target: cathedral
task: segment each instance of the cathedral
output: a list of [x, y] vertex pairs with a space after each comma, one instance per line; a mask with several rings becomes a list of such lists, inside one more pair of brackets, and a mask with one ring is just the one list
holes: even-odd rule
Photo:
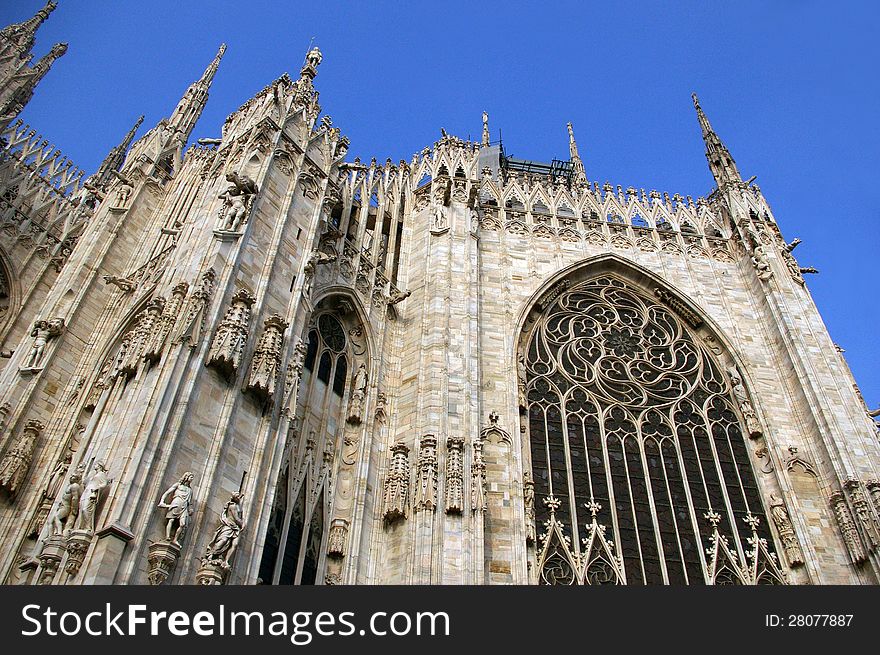
[[407, 161], [346, 159], [349, 141], [320, 107], [316, 81], [323, 54], [313, 47], [296, 76], [282, 75], [234, 111], [209, 139], [193, 133], [226, 49], [223, 45], [167, 116], [138, 137], [140, 120], [92, 175], [80, 170], [47, 139], [16, 117], [66, 45], [31, 64], [36, 32], [56, 6], [51, 1], [33, 17], [0, 31], [0, 575], [5, 585], [153, 584], [563, 584], [876, 584], [880, 578], [880, 451], [876, 429], [842, 354], [829, 337], [798, 262], [754, 178], [746, 181], [694, 95], [693, 102], [715, 187], [703, 198], [597, 183], [579, 155], [573, 126], [568, 123], [569, 158], [541, 162], [512, 158], [490, 134], [487, 114], [479, 142], [446, 134]]

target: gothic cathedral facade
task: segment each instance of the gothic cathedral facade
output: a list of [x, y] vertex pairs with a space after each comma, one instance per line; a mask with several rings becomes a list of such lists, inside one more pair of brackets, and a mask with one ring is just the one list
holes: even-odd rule
[[227, 117], [218, 136], [188, 146], [225, 46], [168, 116], [135, 140], [140, 121], [89, 177], [16, 116], [64, 45], [30, 67], [35, 30], [54, 8], [52, 1], [31, 20], [3, 29], [0, 52], [0, 574], [8, 584], [872, 584], [880, 577], [880, 449], [876, 431], [845, 361], [822, 323], [799, 266], [758, 186], [744, 179], [693, 96], [715, 189], [700, 199], [591, 182], [569, 125], [569, 158], [548, 164], [512, 159], [489, 136], [487, 115], [479, 143], [446, 135], [407, 162], [345, 161], [349, 141], [321, 110], [314, 83], [323, 54], [312, 48], [297, 77], [281, 76]]

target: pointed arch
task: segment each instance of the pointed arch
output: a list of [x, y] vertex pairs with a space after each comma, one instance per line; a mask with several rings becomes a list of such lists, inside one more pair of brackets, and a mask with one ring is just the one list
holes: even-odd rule
[[[522, 310], [517, 351], [521, 357], [521, 408], [525, 440], [523, 457], [535, 483], [535, 522], [555, 521], [562, 535], [571, 539], [572, 559], [588, 565], [600, 525], [606, 525], [616, 553], [601, 555], [601, 580], [625, 580], [627, 584], [677, 584], [716, 583], [716, 579], [742, 584], [785, 583], [767, 524], [766, 513], [746, 444], [747, 430], [726, 365], [738, 360], [724, 336], [694, 304], [653, 274], [613, 254], [600, 255], [560, 271], [537, 290]], [[540, 505], [545, 498], [555, 504], [551, 517]], [[536, 553], [539, 581], [546, 553]], [[704, 514], [715, 517], [711, 526], [704, 519]], [[620, 569], [615, 573], [615, 557], [620, 557]], [[563, 551], [564, 538], [553, 548]]]

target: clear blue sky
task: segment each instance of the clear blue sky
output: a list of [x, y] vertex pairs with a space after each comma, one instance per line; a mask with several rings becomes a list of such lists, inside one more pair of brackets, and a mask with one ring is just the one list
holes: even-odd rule
[[[38, 32], [36, 55], [43, 55], [56, 41], [69, 41], [70, 49], [44, 80], [22, 117], [90, 172], [142, 112], [147, 117], [142, 132], [170, 113], [186, 86], [200, 74], [223, 40], [229, 47], [194, 137], [218, 136], [224, 117], [283, 72], [297, 73], [313, 36], [325, 55], [316, 82], [324, 109], [352, 140], [351, 157], [404, 160], [438, 138], [440, 126], [461, 137], [479, 135], [481, 110], [488, 110], [494, 139], [501, 128], [508, 154], [545, 161], [567, 157], [566, 121], [572, 120], [589, 179], [695, 196], [706, 195], [712, 184], [690, 98], [696, 90], [713, 125], [732, 152], [744, 177], [756, 175], [787, 239], [804, 239], [796, 254], [801, 264], [821, 269], [807, 281], [834, 340], [842, 346], [870, 407], [880, 406], [878, 277], [877, 255], [880, 242], [880, 97], [877, 74], [880, 9], [872, 2], [767, 1], [613, 2], [340, 2], [59, 0], [59, 7]], [[0, 25], [21, 21], [41, 7], [44, 0], [14, 0], [0, 3]]]

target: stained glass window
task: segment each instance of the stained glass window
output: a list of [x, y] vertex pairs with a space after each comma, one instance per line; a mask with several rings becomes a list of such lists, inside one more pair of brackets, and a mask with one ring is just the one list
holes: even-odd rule
[[[774, 549], [729, 383], [713, 355], [670, 310], [616, 277], [604, 276], [570, 286], [545, 309], [531, 331], [525, 353], [528, 426], [534, 486], [538, 576], [541, 583], [564, 584], [594, 580], [644, 584], [697, 584], [712, 581], [707, 551], [715, 534], [723, 535], [732, 554], [745, 568], [755, 535], [748, 519], [757, 518], [757, 537]], [[610, 544], [599, 558], [596, 543]], [[608, 565], [618, 570], [618, 576], [608, 575]], [[585, 558], [599, 563], [591, 570]], [[706, 518], [718, 514], [714, 523]]]

